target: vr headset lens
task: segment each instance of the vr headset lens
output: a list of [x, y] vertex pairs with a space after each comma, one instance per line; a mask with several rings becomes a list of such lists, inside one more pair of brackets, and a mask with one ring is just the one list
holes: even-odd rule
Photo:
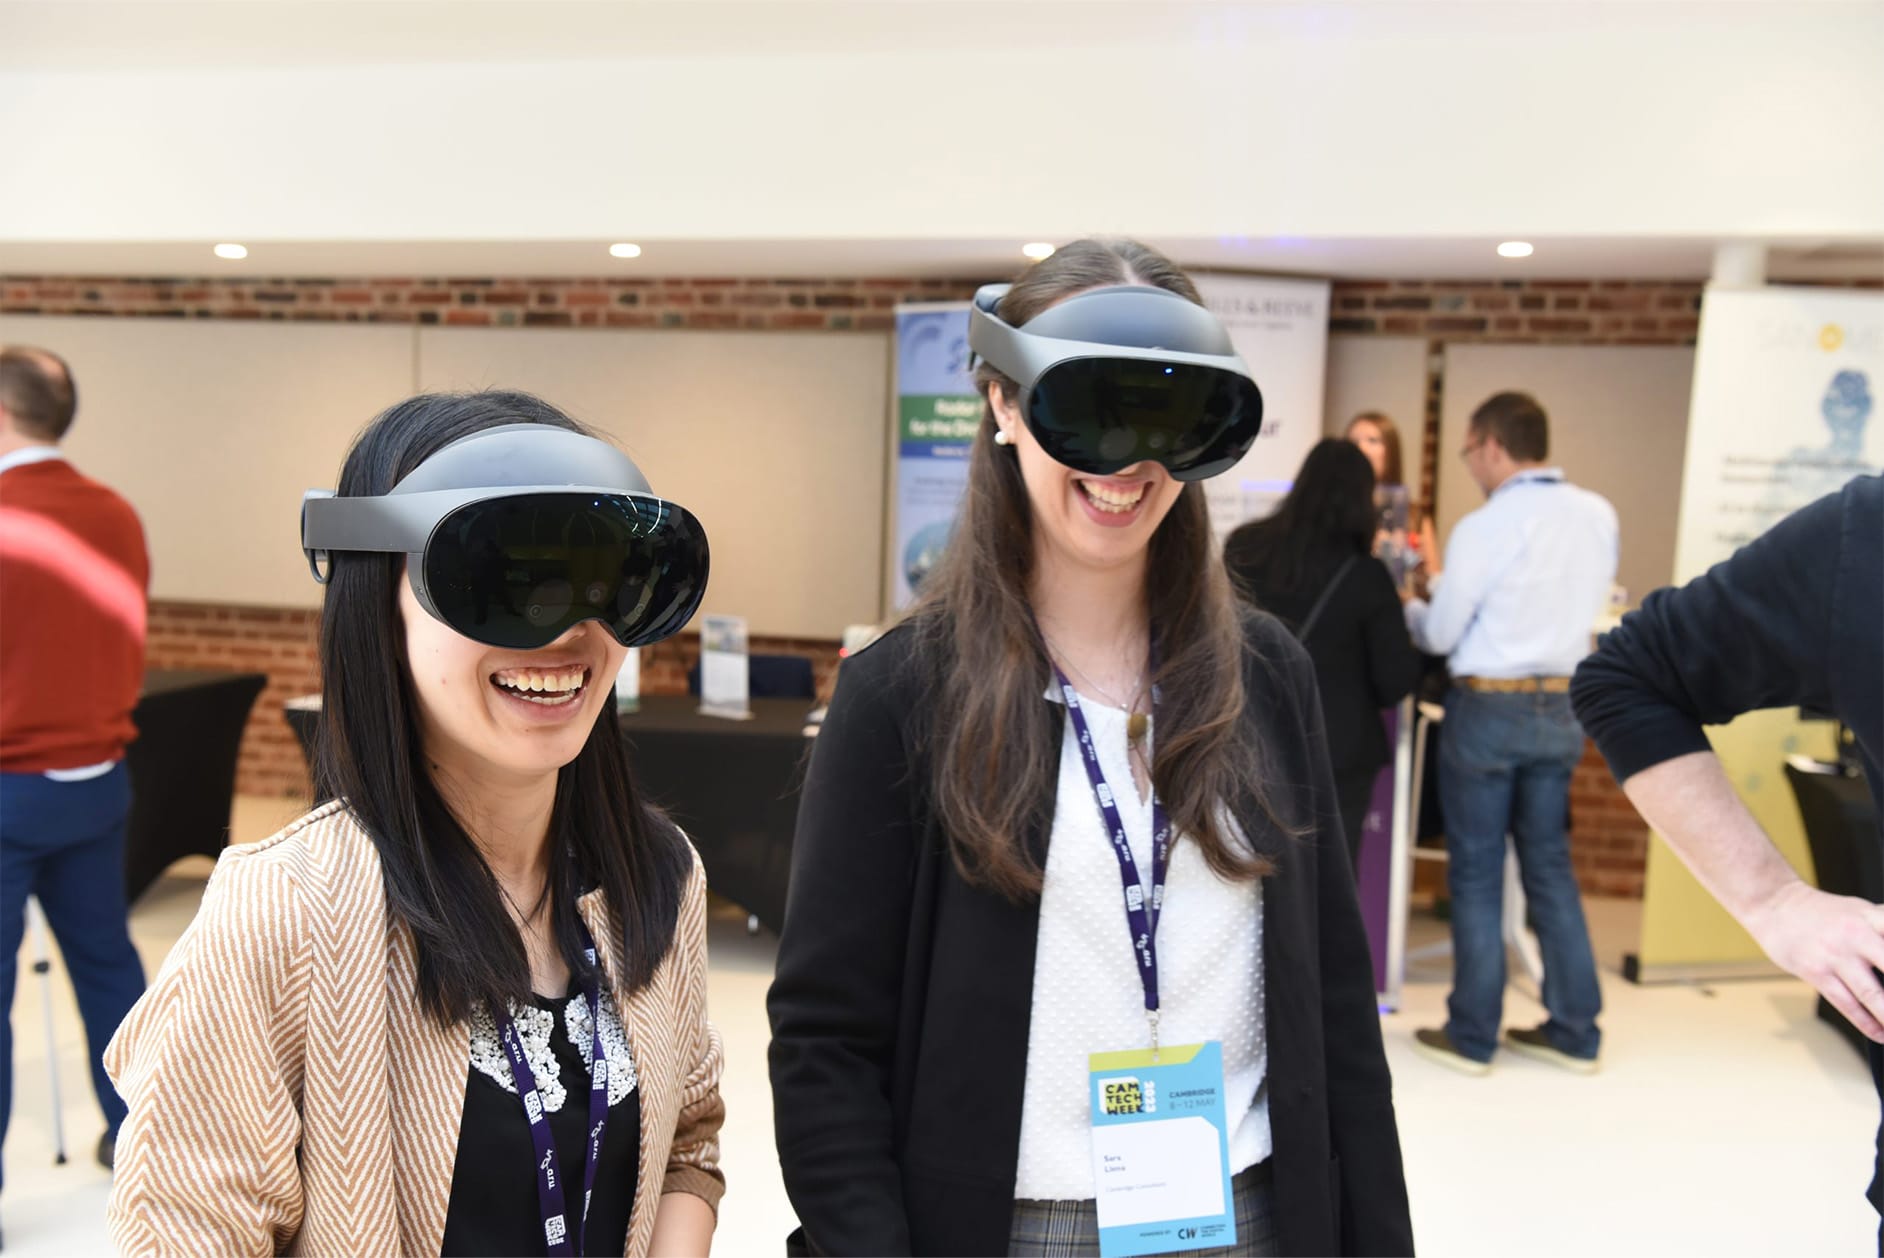
[[635, 495], [527, 494], [482, 500], [451, 511], [436, 526], [423, 554], [426, 590], [440, 618], [461, 634], [492, 646], [525, 651], [546, 646], [583, 621], [598, 618], [625, 647], [649, 644], [681, 629], [697, 609], [706, 588], [709, 554], [704, 530], [689, 512], [663, 500]]
[[1221, 368], [1133, 358], [1083, 358], [1057, 363], [1040, 376], [1031, 391], [1026, 409], [1031, 428], [1045, 451], [1059, 463], [1096, 475], [1109, 475], [1141, 461], [1158, 461], [1178, 480], [1204, 479], [1233, 467], [1250, 448], [1261, 426], [1262, 402], [1259, 390], [1249, 378]]

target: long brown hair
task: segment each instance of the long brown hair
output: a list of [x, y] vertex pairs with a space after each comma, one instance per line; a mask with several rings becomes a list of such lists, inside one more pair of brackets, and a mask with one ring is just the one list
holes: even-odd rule
[[[963, 878], [1018, 902], [1040, 892], [1044, 851], [1029, 850], [1022, 836], [1044, 833], [1055, 793], [1061, 755], [1054, 714], [1043, 698], [1052, 674], [1028, 599], [1035, 558], [1031, 505], [1016, 457], [992, 441], [996, 427], [987, 391], [994, 382], [1011, 392], [1015, 384], [984, 362], [975, 371], [984, 406], [954, 537], [909, 616], [928, 669], [933, 802]], [[1274, 872], [1270, 859], [1237, 841], [1225, 824], [1224, 806], [1250, 800], [1277, 826], [1261, 788], [1258, 753], [1244, 734], [1244, 639], [1232, 590], [1217, 558], [1202, 484], [1189, 483], [1149, 542], [1146, 595], [1157, 651], [1158, 733], [1150, 776], [1177, 832], [1197, 844], [1211, 869], [1226, 879], [1248, 880]], [[1120, 284], [1155, 285], [1202, 304], [1193, 282], [1165, 256], [1135, 241], [1079, 240], [1026, 269], [1001, 302], [1000, 318], [1016, 327], [1073, 293]]]
[[1396, 425], [1386, 414], [1376, 411], [1366, 411], [1355, 415], [1349, 422], [1344, 432], [1344, 439], [1352, 440], [1355, 425], [1365, 422], [1373, 425], [1379, 433], [1385, 449], [1384, 470], [1378, 480], [1381, 485], [1403, 485], [1403, 460], [1401, 439]]

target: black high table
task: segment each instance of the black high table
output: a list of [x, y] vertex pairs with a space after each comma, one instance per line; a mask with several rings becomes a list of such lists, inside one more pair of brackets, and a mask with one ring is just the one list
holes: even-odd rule
[[[1789, 757], [1784, 770], [1799, 805], [1819, 890], [1884, 903], [1884, 839], [1873, 798], [1862, 773], [1847, 774], [1836, 764], [1817, 762], [1802, 756]], [[1818, 1016], [1840, 1031], [1860, 1054], [1867, 1053], [1867, 1039], [1822, 995], [1817, 1002]]]
[[149, 670], [132, 717], [139, 734], [125, 752], [133, 797], [125, 855], [126, 902], [133, 902], [173, 862], [192, 853], [216, 858], [225, 846], [229, 831], [240, 743], [252, 706], [267, 682], [263, 674], [184, 670]]
[[[682, 826], [699, 852], [711, 890], [745, 908], [757, 922], [776, 932], [782, 924], [799, 790], [810, 743], [804, 728], [809, 706], [804, 699], [753, 699], [750, 721], [701, 715], [696, 698], [685, 696], [643, 696], [638, 711], [619, 716], [636, 787]], [[306, 752], [318, 719], [318, 704], [296, 699], [285, 714]]]

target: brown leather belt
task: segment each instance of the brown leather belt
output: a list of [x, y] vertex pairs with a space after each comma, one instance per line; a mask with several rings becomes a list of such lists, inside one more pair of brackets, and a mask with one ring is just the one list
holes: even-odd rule
[[1457, 683], [1467, 689], [1481, 693], [1538, 693], [1563, 694], [1569, 692], [1571, 679], [1566, 676], [1553, 676], [1507, 679], [1474, 677], [1469, 676], [1456, 678]]

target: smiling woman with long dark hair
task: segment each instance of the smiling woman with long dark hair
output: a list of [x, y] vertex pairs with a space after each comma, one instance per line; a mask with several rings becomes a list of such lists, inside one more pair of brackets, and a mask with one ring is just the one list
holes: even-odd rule
[[[1088, 1056], [1199, 1041], [1224, 1104], [1223, 1211], [1240, 1253], [1407, 1253], [1413, 1243], [1368, 951], [1340, 833], [1310, 661], [1273, 617], [1239, 608], [1217, 557], [1200, 478], [1232, 465], [1255, 437], [1261, 402], [1237, 371], [1200, 368], [1234, 358], [1189, 279], [1164, 256], [1133, 242], [1076, 241], [977, 305], [984, 407], [954, 538], [907, 620], [845, 663], [805, 783], [771, 1009], [771, 1068], [780, 1163], [810, 1251], [826, 1253], [1083, 1254], [1099, 1252]], [[1049, 334], [1074, 366], [1052, 397], [1044, 375], [986, 361], [994, 346]]]
[[303, 508], [304, 542], [330, 576], [319, 636], [324, 691], [315, 785], [330, 801], [270, 840], [230, 850], [219, 863], [198, 915], [111, 1046], [107, 1061], [129, 1103], [110, 1211], [112, 1234], [125, 1252], [706, 1253], [723, 1184], [717, 1165], [719, 1042], [705, 1019], [704, 882], [686, 838], [634, 789], [610, 696], [628, 642], [672, 632], [697, 603], [706, 577], [705, 540], [684, 510], [655, 498], [625, 456], [537, 397], [497, 392], [414, 397], [374, 419], [347, 456], [336, 495], [312, 495]]

